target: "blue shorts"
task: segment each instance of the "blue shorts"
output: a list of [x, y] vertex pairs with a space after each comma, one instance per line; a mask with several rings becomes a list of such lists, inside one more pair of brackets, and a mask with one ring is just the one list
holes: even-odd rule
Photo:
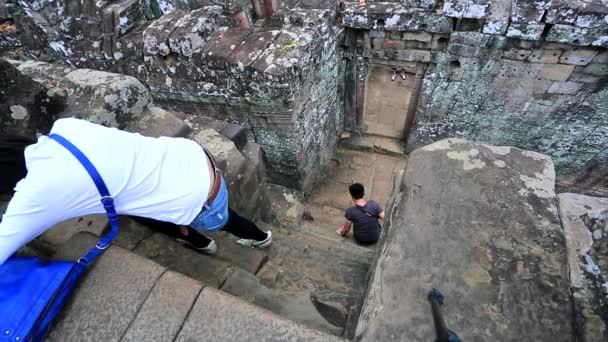
[[223, 175], [221, 178], [221, 182], [220, 189], [218, 194], [210, 206], [205, 205], [199, 214], [195, 218], [189, 226], [200, 232], [211, 232], [219, 230], [227, 223], [228, 217], [228, 193]]

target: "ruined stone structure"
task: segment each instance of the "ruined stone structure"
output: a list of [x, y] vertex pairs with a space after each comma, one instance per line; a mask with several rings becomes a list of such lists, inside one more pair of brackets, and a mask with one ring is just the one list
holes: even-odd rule
[[[389, 0], [383, 1], [287, 0], [0, 0], [0, 83], [0, 134], [34, 137], [58, 117], [73, 116], [151, 136], [183, 136], [210, 147], [226, 177], [233, 207], [273, 232], [276, 244], [264, 251], [241, 248], [224, 234], [213, 235], [221, 249], [213, 258], [182, 247], [165, 236], [124, 217], [122, 235], [90, 273], [51, 332], [51, 340], [73, 340], [80, 336], [106, 336], [108, 340], [230, 340], [338, 340], [338, 336], [361, 341], [429, 341], [435, 337], [426, 294], [433, 285], [445, 292], [447, 324], [465, 340], [505, 340], [606, 341], [608, 337], [608, 201], [555, 190], [589, 194], [608, 194], [608, 4], [603, 0]], [[334, 234], [350, 202], [345, 189], [354, 182], [361, 182], [388, 210], [379, 248], [359, 246]], [[76, 259], [104, 231], [104, 218], [86, 217], [63, 223], [32, 242], [20, 253]], [[392, 144], [391, 156], [344, 149], [368, 138], [385, 140]], [[82, 316], [100, 309], [113, 314], [91, 324], [83, 324]], [[10, 195], [0, 193], [0, 214]]]
[[[265, 147], [271, 176], [275, 181], [294, 188], [309, 190], [334, 153], [338, 133], [344, 130], [387, 136], [399, 139], [408, 138], [409, 149], [448, 136], [521, 147], [552, 155], [560, 175], [573, 174], [606, 159], [607, 121], [605, 78], [608, 73], [608, 8], [600, 1], [490, 1], [482, 0], [410, 1], [368, 1], [362, 7], [359, 1], [267, 0], [213, 1], [50, 1], [28, 0], [16, 4], [9, 1], [0, 6], [0, 18], [4, 23], [0, 51], [21, 48], [55, 51], [58, 59], [74, 66], [105, 70], [134, 76], [148, 86], [157, 102], [194, 115], [207, 115], [243, 124], [250, 128], [250, 137]], [[390, 82], [392, 72], [404, 77]]]

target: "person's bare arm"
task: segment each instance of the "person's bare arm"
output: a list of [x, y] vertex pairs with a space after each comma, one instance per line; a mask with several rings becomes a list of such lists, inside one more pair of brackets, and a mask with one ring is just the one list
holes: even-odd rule
[[352, 226], [352, 222], [348, 220], [346, 220], [336, 231], [337, 234], [343, 236], [344, 236], [350, 232]]
[[383, 210], [378, 216], [380, 220], [384, 223], [385, 223], [385, 211]]

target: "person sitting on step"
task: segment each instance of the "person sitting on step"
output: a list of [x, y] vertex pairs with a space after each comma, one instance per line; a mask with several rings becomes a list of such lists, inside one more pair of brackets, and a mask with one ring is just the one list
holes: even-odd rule
[[363, 245], [375, 244], [379, 240], [381, 227], [379, 221], [385, 222], [385, 212], [378, 203], [372, 200], [366, 201], [364, 197], [365, 193], [364, 186], [359, 183], [355, 183], [349, 186], [349, 192], [354, 205], [346, 210], [345, 215], [346, 221], [335, 232], [344, 237], [353, 227], [354, 238], [357, 243]]
[[[199, 233], [221, 230], [227, 231], [241, 238], [237, 242], [250, 247], [261, 248], [269, 246], [272, 241], [271, 231], [263, 232], [253, 222], [241, 217], [228, 207], [228, 195], [225, 182], [210, 153], [194, 141], [188, 139], [163, 137], [153, 138], [95, 124], [79, 119], [68, 118], [56, 120], [50, 132], [63, 136], [79, 148], [98, 170], [110, 190], [118, 214], [141, 217], [168, 224], [172, 229], [169, 233], [200, 252], [215, 253], [217, 249], [215, 242]], [[87, 172], [73, 155], [57, 142], [43, 135], [36, 143], [25, 148], [24, 155], [28, 173], [15, 186], [15, 192], [0, 223], [0, 264], [27, 243], [60, 222], [85, 215], [105, 213], [98, 191]]]

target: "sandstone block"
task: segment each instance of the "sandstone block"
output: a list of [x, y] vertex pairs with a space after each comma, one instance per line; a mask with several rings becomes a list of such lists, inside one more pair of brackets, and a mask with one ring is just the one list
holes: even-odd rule
[[532, 52], [531, 50], [523, 49], [512, 48], [507, 50], [503, 51], [502, 56], [503, 58], [508, 59], [517, 60], [521, 61], [525, 60], [530, 56]]
[[447, 34], [433, 34], [433, 38], [431, 44], [431, 49], [437, 51], [443, 51], [447, 47], [449, 39], [449, 35]]
[[488, 19], [485, 23], [482, 31], [484, 34], [503, 35], [505, 34], [509, 26], [509, 22], [508, 18], [502, 17], [504, 18], [492, 18]]
[[150, 341], [166, 341], [173, 340], [177, 335], [187, 317], [190, 310], [202, 288], [202, 284], [190, 278], [175, 272], [168, 271], [160, 277], [123, 337], [122, 336], [121, 341], [131, 341], [135, 342], [147, 340]]
[[406, 40], [410, 40], [424, 42], [431, 42], [433, 39], [433, 34], [425, 32], [403, 32], [402, 35], [401, 39]]
[[604, 51], [597, 54], [593, 60], [594, 63], [604, 63], [608, 64], [608, 51]]
[[189, 341], [229, 340], [236, 341], [256, 341], [260, 340], [281, 341], [293, 340], [322, 341], [327, 342], [340, 340], [339, 338], [306, 328], [291, 321], [286, 320], [275, 315], [270, 312], [226, 294], [210, 288], [205, 288], [194, 305], [190, 314], [176, 340], [180, 342]]
[[591, 28], [605, 26], [608, 22], [608, 14], [604, 13], [580, 13], [577, 17], [574, 23], [575, 26], [583, 28]]
[[529, 57], [527, 59], [528, 62], [535, 63], [543, 63], [547, 64], [554, 63], [558, 63], [560, 56], [562, 52], [559, 50], [544, 50], [533, 50]]
[[443, 7], [443, 14], [449, 17], [462, 18], [483, 18], [487, 16], [489, 10], [490, 4], [471, 0], [446, 0]]
[[568, 25], [556, 24], [549, 31], [549, 33], [546, 38], [546, 41], [553, 42], [567, 43], [577, 45], [588, 45], [592, 43], [592, 38], [589, 34], [589, 30]]
[[[573, 335], [566, 250], [557, 212], [554, 189], [555, 171], [550, 157], [541, 154], [512, 148], [476, 144], [457, 139], [445, 139], [411, 153], [402, 184], [402, 199], [377, 263], [357, 328], [355, 341], [427, 341], [435, 339], [435, 332], [426, 295], [432, 286], [438, 287], [446, 297], [445, 315], [451, 329], [463, 340], [477, 339], [490, 341], [525, 340], [564, 340]], [[436, 179], [450, 179], [449, 185], [438, 186]], [[508, 214], [508, 223], [502, 220]], [[474, 332], [469, 329], [472, 325], [476, 327]], [[502, 292], [500, 299], [494, 294]]]
[[241, 172], [246, 162], [246, 160], [236, 147], [234, 143], [213, 129], [206, 129], [197, 133], [193, 139], [209, 150], [213, 156], [219, 168], [222, 170], [227, 182], [233, 182], [240, 179], [242, 177]]
[[570, 95], [575, 94], [582, 88], [583, 84], [577, 82], [570, 81], [566, 82], [554, 82], [548, 90], [548, 93], [553, 94], [563, 94]]
[[608, 64], [600, 63], [591, 63], [584, 67], [582, 71], [585, 73], [593, 75], [602, 76], [608, 75]]
[[573, 65], [555, 64], [548, 64], [543, 67], [538, 74], [538, 77], [544, 79], [558, 81], [566, 81], [570, 76], [574, 70], [575, 67]]
[[53, 246], [59, 246], [64, 244], [73, 236], [80, 232], [88, 232], [96, 236], [101, 237], [109, 223], [106, 214], [96, 214], [94, 215], [89, 215], [76, 218], [62, 222], [52, 228], [41, 235], [40, 240]]
[[559, 61], [560, 63], [576, 65], [586, 65], [590, 63], [597, 54], [599, 52], [595, 50], [585, 49], [576, 49], [578, 50], [568, 51], [563, 53]]
[[128, 123], [125, 129], [131, 132], [136, 132], [146, 136], [155, 137], [159, 137], [163, 136], [168, 137], [185, 137], [190, 131], [189, 126], [182, 120], [178, 118], [172, 113], [156, 106], [148, 106], [146, 112], [137, 120]]
[[584, 83], [594, 83], [598, 82], [601, 78], [601, 76], [594, 76], [589, 74], [583, 73], [573, 72], [569, 80], [572, 81]]
[[544, 23], [538, 24], [525, 24], [511, 23], [508, 28], [506, 36], [511, 38], [515, 38], [527, 40], [539, 40], [541, 36], [544, 29], [545, 25]]
[[536, 24], [540, 23], [541, 19], [545, 12], [543, 9], [529, 8], [524, 7], [514, 6], [511, 12], [511, 21], [515, 23], [524, 23]]
[[384, 38], [385, 36], [385, 32], [387, 31], [381, 30], [370, 30], [369, 33], [369, 37], [372, 38]]
[[382, 46], [382, 48], [387, 49], [404, 49], [405, 45], [403, 41], [402, 40], [384, 39]]
[[384, 44], [384, 39], [386, 38], [375, 37], [377, 38], [371, 38], [371, 48], [374, 49], [382, 49]]
[[431, 58], [431, 54], [430, 51], [418, 50], [395, 50], [394, 59], [403, 61], [414, 62], [430, 62]]
[[578, 16], [579, 10], [580, 9], [564, 7], [563, 8], [554, 8], [547, 10], [547, 15], [545, 21], [546, 23], [555, 24], [573, 24]]
[[[103, 255], [96, 260], [91, 269], [83, 278], [81, 283], [76, 289], [67, 305], [49, 334], [49, 339], [57, 341], [98, 340], [100, 336], [109, 341], [118, 341], [126, 331], [158, 279], [166, 268], [118, 247], [110, 247]], [[84, 248], [90, 248], [98, 238], [92, 237], [93, 243]], [[69, 249], [78, 249], [78, 247], [65, 246]]]

